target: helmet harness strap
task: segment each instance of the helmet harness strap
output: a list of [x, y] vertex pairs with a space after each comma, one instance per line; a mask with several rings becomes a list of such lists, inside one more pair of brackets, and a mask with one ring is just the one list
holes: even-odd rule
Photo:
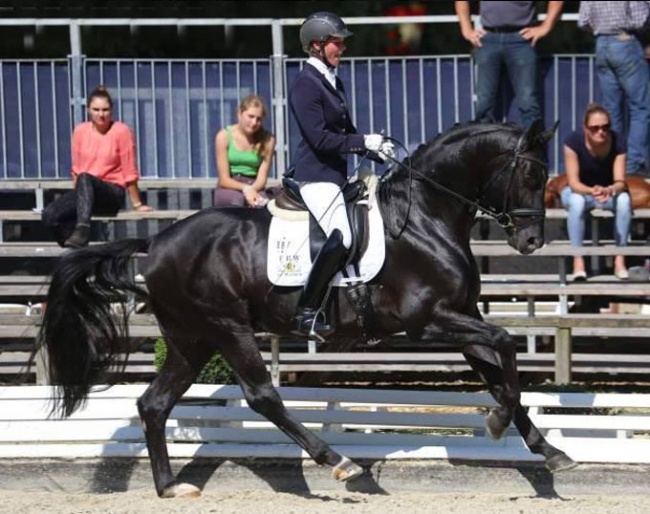
[[328, 41], [319, 41], [318, 46], [318, 51], [315, 57], [319, 58], [327, 67], [333, 70], [335, 67], [328, 60], [326, 56], [324, 48], [327, 42]]

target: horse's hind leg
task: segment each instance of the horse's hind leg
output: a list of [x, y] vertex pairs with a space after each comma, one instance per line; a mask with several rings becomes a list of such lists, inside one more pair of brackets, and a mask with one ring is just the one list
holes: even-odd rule
[[[514, 410], [514, 424], [532, 453], [542, 455], [545, 459], [545, 465], [551, 472], [555, 472], [570, 469], [578, 465], [563, 452], [549, 443], [534, 424], [519, 401]], [[498, 364], [497, 353], [494, 349], [484, 346], [472, 346], [464, 349], [464, 354], [468, 362], [484, 381], [497, 402], [501, 403], [501, 394], [503, 387], [504, 370]]]
[[345, 481], [356, 477], [362, 473], [361, 468], [336, 452], [327, 444], [306, 428], [287, 411], [277, 390], [273, 387], [271, 378], [262, 359], [253, 334], [250, 330], [244, 329], [240, 332], [228, 334], [220, 334], [219, 343], [220, 352], [230, 365], [240, 385], [250, 407], [273, 423], [300, 446], [319, 464], [333, 466], [332, 476], [338, 481]]
[[202, 349], [198, 342], [193, 348], [193, 362], [189, 362], [179, 351], [174, 343], [175, 339], [166, 337], [167, 347], [167, 353], [164, 365], [154, 380], [137, 402], [140, 415], [144, 428], [156, 491], [159, 497], [165, 498], [178, 497], [193, 497], [200, 496], [200, 490], [191, 484], [177, 483], [171, 469], [165, 434], [165, 426], [169, 415], [174, 406], [191, 385], [206, 362], [214, 352], [207, 349]]

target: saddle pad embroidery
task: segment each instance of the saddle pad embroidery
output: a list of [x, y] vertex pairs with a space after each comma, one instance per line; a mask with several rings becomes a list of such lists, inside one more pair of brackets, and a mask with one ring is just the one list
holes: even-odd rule
[[[273, 215], [270, 227], [268, 244], [267, 267], [267, 274], [271, 283], [280, 286], [297, 286], [304, 285], [312, 266], [309, 249], [309, 220], [290, 221]], [[385, 257], [385, 247], [383, 222], [377, 201], [372, 201], [369, 213], [369, 236], [368, 247], [360, 261], [360, 271], [362, 280], [366, 282], [375, 277], [383, 265]], [[346, 287], [345, 278], [339, 271], [331, 284], [338, 287]]]

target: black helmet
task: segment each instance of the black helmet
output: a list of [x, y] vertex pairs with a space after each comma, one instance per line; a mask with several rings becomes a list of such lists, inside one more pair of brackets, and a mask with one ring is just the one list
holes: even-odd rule
[[304, 21], [300, 29], [300, 39], [303, 49], [308, 53], [310, 44], [313, 41], [325, 42], [329, 37], [337, 37], [346, 38], [352, 35], [352, 32], [348, 30], [342, 19], [337, 15], [330, 12], [321, 11], [309, 15]]

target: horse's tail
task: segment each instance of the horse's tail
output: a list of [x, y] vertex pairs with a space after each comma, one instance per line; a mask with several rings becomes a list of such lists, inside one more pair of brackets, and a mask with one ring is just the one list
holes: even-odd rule
[[105, 372], [110, 368], [123, 372], [130, 350], [128, 343], [128, 310], [125, 293], [129, 292], [147, 297], [146, 291], [136, 285], [131, 258], [136, 252], [147, 252], [149, 239], [128, 239], [71, 251], [63, 255], [56, 264], [52, 274], [42, 323], [37, 340], [36, 351], [44, 349], [50, 382], [57, 386], [52, 412], [67, 417], [84, 404], [93, 384], [106, 379]]

